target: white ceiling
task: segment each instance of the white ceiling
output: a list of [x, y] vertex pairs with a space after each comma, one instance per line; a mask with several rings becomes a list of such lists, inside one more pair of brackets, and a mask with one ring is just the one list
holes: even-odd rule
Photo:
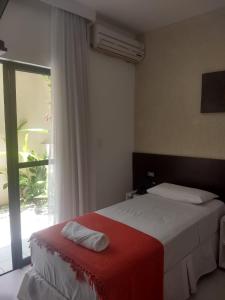
[[100, 14], [119, 23], [124, 25], [131, 29], [141, 32], [145, 32], [150, 30], [187, 19], [197, 15], [203, 14], [221, 7], [225, 6], [225, 0], [79, 0], [79, 2], [96, 10]]

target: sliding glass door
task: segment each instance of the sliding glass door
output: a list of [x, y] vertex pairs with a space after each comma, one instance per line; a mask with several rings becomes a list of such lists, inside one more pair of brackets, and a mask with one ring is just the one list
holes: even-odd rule
[[[8, 197], [0, 207], [0, 215], [8, 202], [8, 224], [10, 222], [11, 234], [7, 234], [8, 241], [11, 241], [11, 268], [15, 269], [24, 265], [29, 262], [30, 252], [28, 241], [32, 233], [36, 231], [51, 225], [51, 219], [48, 213], [48, 199], [47, 195], [48, 179], [48, 168], [49, 136], [51, 120], [51, 88], [50, 73], [49, 69], [8, 62], [2, 62], [3, 76], [2, 85], [4, 93], [3, 97], [5, 105], [5, 143], [6, 147], [5, 156], [7, 163], [5, 169], [8, 171], [1, 189], [7, 194], [8, 190]], [[1, 247], [0, 249], [0, 271], [1, 269]], [[9, 270], [10, 266], [7, 268], [2, 268], [5, 272]], [[1, 234], [0, 236], [0, 246], [1, 244]]]

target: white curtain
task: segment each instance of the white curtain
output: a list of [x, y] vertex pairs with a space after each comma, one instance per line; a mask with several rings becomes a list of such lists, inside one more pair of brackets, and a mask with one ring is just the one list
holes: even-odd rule
[[52, 80], [53, 112], [53, 141], [51, 147], [49, 174], [49, 212], [53, 213], [55, 222], [59, 222], [84, 213], [94, 208], [91, 202], [89, 188], [90, 190], [89, 133], [88, 86], [88, 54], [87, 21], [80, 17], [56, 8], [52, 8], [51, 40], [52, 70], [51, 68]]

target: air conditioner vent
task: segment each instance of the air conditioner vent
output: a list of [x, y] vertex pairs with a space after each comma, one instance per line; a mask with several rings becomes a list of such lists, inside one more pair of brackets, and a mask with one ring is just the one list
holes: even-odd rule
[[141, 61], [144, 57], [144, 44], [134, 39], [129, 38], [126, 36], [116, 32], [101, 25], [97, 24], [92, 27], [92, 36], [91, 41], [92, 47], [96, 50], [103, 52], [109, 55], [118, 57], [133, 63], [137, 63]]

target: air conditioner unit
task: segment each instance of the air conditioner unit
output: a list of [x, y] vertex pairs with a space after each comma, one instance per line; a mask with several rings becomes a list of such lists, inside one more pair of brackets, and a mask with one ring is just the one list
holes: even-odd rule
[[92, 26], [91, 35], [91, 44], [94, 49], [109, 55], [118, 57], [132, 63], [137, 63], [141, 61], [144, 57], [144, 44], [134, 39], [127, 37], [127, 36], [107, 28], [105, 26], [98, 24]]

